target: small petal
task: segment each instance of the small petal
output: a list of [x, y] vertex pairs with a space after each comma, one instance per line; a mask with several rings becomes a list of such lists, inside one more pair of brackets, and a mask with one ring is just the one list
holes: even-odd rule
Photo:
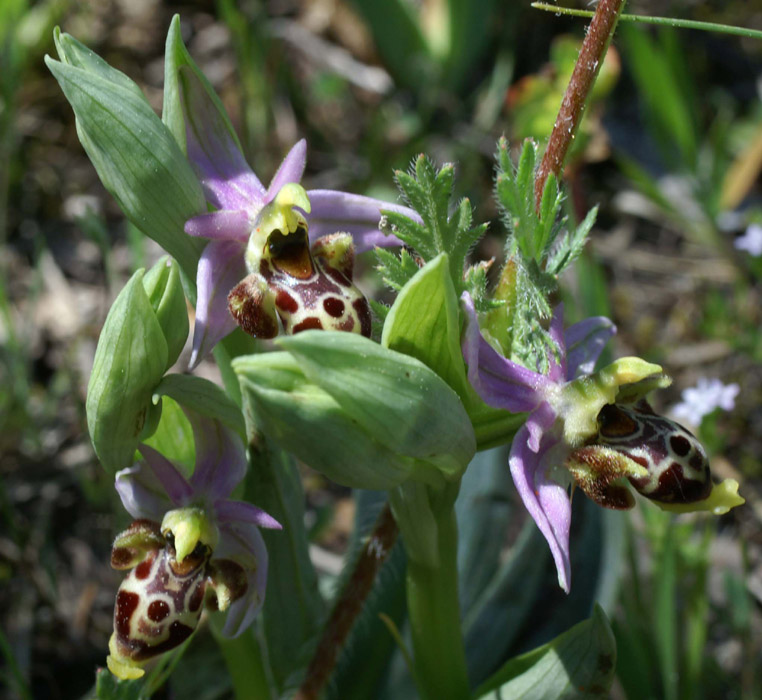
[[215, 511], [217, 515], [218, 522], [223, 523], [228, 522], [239, 521], [256, 525], [261, 528], [274, 529], [282, 529], [282, 525], [266, 512], [249, 503], [245, 502], [230, 500], [222, 500], [215, 503]]
[[418, 214], [409, 208], [360, 195], [331, 190], [312, 190], [307, 192], [312, 206], [311, 214], [307, 218], [309, 225], [310, 239], [313, 241], [321, 236], [336, 232], [346, 232], [353, 235], [356, 252], [360, 253], [371, 249], [376, 246], [397, 246], [402, 244], [394, 235], [384, 235], [379, 229], [381, 210], [398, 212], [420, 222]]
[[159, 452], [145, 444], [141, 444], [139, 450], [144, 459], [144, 463], [154, 475], [169, 498], [177, 506], [183, 506], [188, 504], [194, 496], [194, 490], [179, 470], [165, 457]]
[[306, 163], [306, 151], [307, 147], [306, 140], [302, 139], [293, 146], [282, 162], [272, 180], [267, 191], [266, 200], [268, 204], [278, 193], [283, 186], [289, 183], [299, 183], [303, 175]]
[[134, 519], [147, 519], [157, 522], [161, 522], [165, 512], [174, 506], [165, 493], [160, 481], [156, 477], [152, 471], [142, 464], [139, 463], [117, 472], [115, 480], [115, 487], [124, 507]]
[[192, 353], [189, 368], [193, 369], [211, 350], [218, 341], [236, 329], [236, 322], [228, 311], [227, 298], [230, 291], [246, 274], [244, 259], [245, 245], [236, 241], [211, 241], [204, 250], [199, 261], [197, 272], [197, 301]]
[[527, 444], [532, 451], [536, 453], [539, 452], [542, 438], [545, 432], [550, 429], [553, 424], [557, 419], [558, 415], [548, 402], [543, 402], [530, 413], [525, 424], [528, 432], [528, 440]]
[[468, 377], [471, 384], [479, 395], [488, 405], [514, 412], [530, 411], [543, 401], [543, 394], [553, 383], [545, 376], [527, 369], [502, 357], [495, 349], [490, 346], [480, 333], [474, 304], [469, 294], [465, 291], [461, 297], [466, 315], [466, 325], [462, 342], [463, 355], [468, 367]]
[[268, 556], [264, 541], [258, 529], [255, 525], [238, 521], [219, 524], [220, 541], [215, 552], [215, 558], [230, 559], [241, 565], [247, 573], [247, 590], [244, 596], [234, 602], [227, 611], [225, 624], [222, 631], [224, 636], [235, 637], [242, 633], [254, 620], [264, 601], [268, 563]]
[[196, 456], [195, 469], [190, 481], [194, 493], [198, 495], [202, 494], [211, 502], [228, 497], [245, 476], [246, 466], [245, 448], [240, 436], [220, 422], [183, 407], [183, 411], [191, 424], [194, 436]]
[[202, 83], [190, 68], [183, 66], [179, 71], [183, 109], [186, 122], [187, 148], [188, 157], [201, 182], [207, 200], [219, 209], [250, 209], [256, 212], [262, 205], [266, 190], [246, 162], [240, 150], [231, 125], [221, 105], [214, 101]]
[[604, 317], [591, 317], [569, 327], [565, 333], [565, 341], [567, 349], [567, 379], [571, 380], [581, 375], [591, 374], [600, 355], [605, 345], [616, 332], [616, 326], [608, 319]]
[[547, 540], [558, 572], [558, 581], [561, 588], [568, 593], [570, 586], [569, 534], [571, 515], [571, 503], [565, 488], [547, 478], [545, 465], [558, 443], [555, 437], [546, 434], [543, 438], [540, 450], [536, 453], [528, 448], [529, 435], [526, 427], [522, 427], [514, 438], [510, 458], [510, 469], [518, 492], [526, 508]]
[[252, 223], [246, 210], [220, 210], [191, 218], [186, 223], [184, 229], [186, 234], [193, 236], [219, 240], [233, 240], [246, 243], [252, 230]]

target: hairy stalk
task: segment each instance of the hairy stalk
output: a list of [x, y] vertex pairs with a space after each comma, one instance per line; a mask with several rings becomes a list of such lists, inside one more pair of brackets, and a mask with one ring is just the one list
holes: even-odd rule
[[316, 700], [332, 674], [342, 648], [371, 590], [377, 574], [389, 555], [398, 535], [398, 528], [391, 512], [390, 505], [386, 503], [380, 513], [372, 531], [360, 553], [350, 577], [337, 600], [306, 674], [306, 677], [294, 700]]
[[587, 100], [599, 71], [626, 0], [600, 0], [594, 16], [589, 27], [552, 131], [535, 182], [535, 198], [538, 211], [547, 179], [550, 173], [559, 176], [568, 150], [574, 138], [583, 115]]

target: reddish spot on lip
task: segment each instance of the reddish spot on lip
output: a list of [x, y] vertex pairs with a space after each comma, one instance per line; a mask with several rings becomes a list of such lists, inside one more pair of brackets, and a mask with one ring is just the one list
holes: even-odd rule
[[155, 622], [160, 622], [168, 616], [170, 612], [170, 607], [164, 600], [155, 600], [148, 607], [147, 614], [149, 619]]

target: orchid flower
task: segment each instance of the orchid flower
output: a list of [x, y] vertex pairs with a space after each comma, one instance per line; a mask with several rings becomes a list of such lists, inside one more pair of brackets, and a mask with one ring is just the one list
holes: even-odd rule
[[116, 489], [126, 510], [137, 520], [116, 539], [112, 553], [112, 567], [132, 570], [119, 589], [115, 611], [115, 630], [110, 643], [109, 669], [121, 678], [140, 677], [143, 663], [183, 642], [195, 629], [205, 599], [219, 610], [228, 609], [222, 635], [234, 637], [242, 633], [254, 620], [263, 603], [267, 573], [267, 551], [258, 527], [280, 529], [280, 524], [262, 510], [246, 502], [229, 499], [232, 492], [245, 476], [246, 460], [243, 441], [237, 433], [220, 422], [183, 408], [195, 436], [195, 470], [190, 478], [160, 452], [142, 443], [139, 449], [143, 461], [116, 473]]
[[615, 332], [615, 326], [605, 317], [590, 318], [563, 331], [561, 306], [556, 311], [548, 331], [560, 354], [548, 353], [549, 372], [542, 374], [502, 357], [481, 335], [472, 298], [466, 293], [461, 297], [467, 318], [462, 346], [470, 383], [488, 405], [514, 412], [529, 412], [529, 417], [513, 438], [509, 461], [511, 474], [521, 499], [548, 542], [557, 569], [559, 585], [568, 593], [571, 579], [569, 545], [571, 510], [569, 486], [575, 484], [601, 506], [623, 509], [635, 505], [630, 492], [619, 482], [628, 481], [643, 495], [669, 510], [711, 510], [717, 514], [743, 502], [737, 493], [738, 483], [731, 480], [713, 488], [709, 474], [709, 465], [703, 448], [687, 430], [670, 420], [656, 415], [644, 400], [646, 392], [670, 383], [658, 367], [637, 358], [623, 358], [593, 374], [593, 369], [603, 347]]
[[[228, 294], [249, 273], [256, 272], [245, 265], [245, 251], [263, 210], [275, 201], [284, 187], [301, 181], [306, 163], [306, 140], [301, 140], [289, 151], [266, 189], [245, 160], [227, 116], [219, 109], [197, 77], [188, 69], [181, 69], [188, 158], [198, 176], [208, 202], [216, 210], [190, 219], [184, 228], [187, 234], [211, 239], [202, 254], [198, 267], [196, 321], [190, 366], [194, 368], [219, 340], [235, 329], [237, 323], [228, 311]], [[368, 197], [339, 191], [318, 189], [306, 191], [308, 202], [297, 201], [296, 205], [303, 209], [311, 242], [327, 234], [340, 232], [353, 235], [355, 252], [362, 252], [377, 246], [401, 245], [397, 238], [379, 231], [382, 210], [399, 212], [420, 220], [417, 214], [408, 208]]]

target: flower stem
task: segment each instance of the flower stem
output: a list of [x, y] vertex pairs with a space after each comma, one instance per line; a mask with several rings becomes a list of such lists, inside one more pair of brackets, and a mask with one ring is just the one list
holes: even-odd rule
[[212, 632], [223, 656], [232, 682], [236, 698], [259, 698], [266, 700], [274, 697], [268, 676], [268, 670], [259, 643], [251, 629], [234, 639], [223, 637], [221, 633], [222, 623], [218, 616], [212, 616], [211, 625]]
[[408, 612], [415, 655], [415, 673], [421, 695], [428, 700], [462, 700], [470, 695], [461, 625], [457, 583], [457, 527], [454, 509], [452, 505], [436, 513], [437, 528], [438, 566], [431, 566], [409, 559], [407, 574], [407, 590]]
[[360, 553], [350, 577], [337, 600], [309, 667], [304, 681], [294, 700], [316, 700], [333, 672], [340, 652], [371, 590], [377, 574], [390, 553], [398, 534], [398, 528], [387, 502], [380, 513], [372, 531]]
[[596, 79], [626, 0], [600, 0], [582, 45], [573, 73], [566, 91], [535, 181], [535, 194], [536, 206], [539, 212], [543, 192], [549, 174], [560, 175], [566, 155], [581, 121], [588, 98]]

